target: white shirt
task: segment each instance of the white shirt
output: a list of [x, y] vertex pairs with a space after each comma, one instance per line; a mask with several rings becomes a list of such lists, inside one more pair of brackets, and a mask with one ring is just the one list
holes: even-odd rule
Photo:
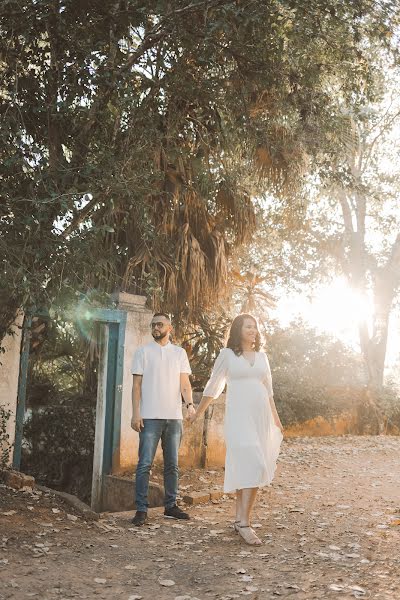
[[153, 340], [148, 344], [137, 349], [133, 358], [131, 372], [135, 375], [142, 375], [140, 414], [142, 419], [182, 419], [182, 403], [180, 387], [180, 373], [192, 374], [186, 352], [184, 349], [169, 342], [163, 346]]

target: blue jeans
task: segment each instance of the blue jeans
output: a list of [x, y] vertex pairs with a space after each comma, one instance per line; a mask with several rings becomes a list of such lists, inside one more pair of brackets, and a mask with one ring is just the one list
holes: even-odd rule
[[182, 435], [182, 421], [177, 419], [143, 419], [144, 427], [139, 434], [139, 460], [136, 471], [136, 485], [135, 498], [137, 511], [147, 512], [148, 508], [148, 491], [150, 471], [160, 438], [161, 440], [164, 462], [164, 483], [165, 495], [164, 504], [166, 508], [170, 508], [176, 504], [176, 500], [178, 489], [178, 452]]

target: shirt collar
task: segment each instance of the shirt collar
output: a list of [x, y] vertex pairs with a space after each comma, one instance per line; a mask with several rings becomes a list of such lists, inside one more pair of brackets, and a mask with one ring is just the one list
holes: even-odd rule
[[171, 346], [172, 345], [170, 341], [168, 341], [168, 343], [164, 345], [163, 346], [159, 344], [153, 339], [152, 342], [154, 345], [161, 349], [167, 348]]

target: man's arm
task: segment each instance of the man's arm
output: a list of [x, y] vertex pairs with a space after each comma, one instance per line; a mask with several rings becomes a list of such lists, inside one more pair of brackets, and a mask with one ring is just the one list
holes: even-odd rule
[[131, 425], [134, 430], [138, 432], [142, 431], [143, 425], [143, 419], [141, 419], [140, 412], [141, 391], [142, 379], [142, 375], [137, 375], [133, 374], [132, 399], [132, 416]]
[[187, 410], [187, 417], [185, 418], [190, 418], [190, 416], [195, 414], [195, 411], [193, 401], [192, 390], [190, 382], [188, 373], [180, 373], [180, 388]]

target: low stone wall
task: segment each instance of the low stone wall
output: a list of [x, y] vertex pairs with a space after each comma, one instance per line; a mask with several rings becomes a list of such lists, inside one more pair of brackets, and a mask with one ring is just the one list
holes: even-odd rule
[[[103, 511], [117, 512], [133, 510], [136, 508], [134, 499], [135, 495], [135, 480], [109, 475], [105, 477], [103, 485], [102, 508]], [[150, 481], [148, 494], [149, 506], [152, 507], [162, 506], [164, 499], [164, 488], [156, 483]]]

